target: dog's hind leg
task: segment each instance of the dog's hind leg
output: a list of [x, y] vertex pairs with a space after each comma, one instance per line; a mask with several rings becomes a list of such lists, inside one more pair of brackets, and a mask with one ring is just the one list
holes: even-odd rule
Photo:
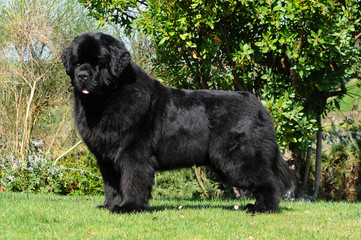
[[[228, 152], [224, 151], [213, 151], [211, 157], [211, 166], [220, 177], [222, 181], [231, 186], [252, 191], [252, 192], [256, 199], [256, 204], [248, 204], [246, 207], [249, 212], [272, 212], [277, 211], [280, 201], [281, 194], [280, 181], [276, 171], [273, 168], [274, 163], [273, 162], [274, 157], [272, 155], [278, 151], [272, 151], [272, 150], [252, 148], [246, 145], [242, 145]], [[213, 150], [218, 150], [214, 148]]]
[[269, 184], [265, 183], [264, 185], [256, 187], [254, 191], [252, 191], [253, 194], [256, 199], [256, 200], [255, 204], [249, 204], [245, 207], [248, 212], [272, 212], [277, 211], [279, 206], [280, 200], [280, 194], [276, 187], [271, 184]]
[[[247, 211], [252, 212], [273, 212], [278, 210], [281, 195], [278, 187], [272, 176], [268, 176], [265, 173], [259, 174], [255, 172], [244, 170], [241, 166], [233, 165], [229, 165], [232, 166], [232, 171], [228, 166], [223, 169], [217, 169], [216, 172], [220, 177], [222, 181], [231, 186], [243, 189], [247, 189], [251, 191], [256, 199], [255, 204], [248, 204], [246, 207]], [[229, 171], [223, 171], [226, 169]]]

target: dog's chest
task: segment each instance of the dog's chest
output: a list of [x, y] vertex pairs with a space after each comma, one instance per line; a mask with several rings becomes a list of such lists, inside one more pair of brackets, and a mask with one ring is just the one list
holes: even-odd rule
[[93, 147], [97, 146], [100, 148], [111, 145], [111, 143], [118, 142], [121, 137], [122, 121], [119, 117], [115, 116], [115, 114], [111, 114], [99, 111], [98, 112], [94, 111], [87, 110], [83, 108], [75, 108], [75, 117], [76, 125], [80, 135], [89, 147]]
[[133, 141], [135, 136], [139, 135], [139, 131], [137, 124], [139, 125], [139, 116], [129, 114], [129, 111], [125, 111], [119, 108], [113, 108], [109, 110], [105, 107], [100, 111], [92, 111], [80, 106], [75, 106], [75, 121], [79, 133], [91, 152], [95, 154], [104, 156], [106, 158], [112, 158], [112, 156], [107, 156], [107, 154], [121, 151], [128, 148], [126, 147]]

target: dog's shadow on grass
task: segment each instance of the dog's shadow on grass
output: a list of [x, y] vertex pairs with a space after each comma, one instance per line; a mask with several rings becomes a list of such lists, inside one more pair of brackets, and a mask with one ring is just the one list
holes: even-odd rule
[[[157, 206], [152, 206], [148, 209], [146, 210], [149, 212], [156, 212], [168, 210], [181, 210], [190, 209], [194, 210], [215, 209], [234, 210], [234, 206], [219, 206], [207, 205], [201, 206], [197, 205], [185, 204], [178, 207], [174, 207], [173, 205], [162, 204]], [[243, 209], [245, 207], [243, 206], [239, 206], [239, 209]]]
[[[241, 200], [241, 203], [233, 204], [230, 202], [225, 201], [224, 203], [220, 203], [214, 204], [216, 203], [207, 202], [207, 200], [201, 201], [203, 200], [190, 200], [189, 199], [182, 201], [183, 200], [178, 201], [178, 206], [175, 206], [175, 204], [169, 203], [170, 204], [164, 203], [153, 205], [151, 204], [147, 212], [157, 212], [169, 210], [177, 210], [177, 211], [189, 209], [196, 210], [217, 209], [221, 209], [227, 211], [236, 211], [247, 212], [247, 211], [246, 207], [249, 202], [245, 200]], [[290, 207], [286, 206], [280, 206], [280, 208], [275, 212], [273, 213], [278, 213], [287, 212], [292, 210]], [[192, 201], [196, 202], [198, 203], [192, 203]], [[251, 211], [250, 214], [252, 214]]]

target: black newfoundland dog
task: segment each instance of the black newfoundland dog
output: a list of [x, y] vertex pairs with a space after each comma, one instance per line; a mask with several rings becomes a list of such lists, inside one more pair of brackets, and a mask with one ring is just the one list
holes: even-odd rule
[[252, 212], [274, 211], [278, 209], [281, 195], [290, 186], [291, 172], [282, 157], [275, 139], [275, 133], [272, 118], [255, 96], [247, 92], [234, 92], [203, 90], [185, 90], [169, 88], [150, 76], [132, 61], [129, 53], [122, 42], [111, 36], [101, 33], [87, 33], [77, 37], [63, 50], [61, 58], [74, 88], [74, 116], [78, 131], [91, 152], [95, 155], [103, 178], [105, 195], [105, 203], [99, 207], [108, 209], [112, 212], [120, 213], [142, 211], [147, 209], [156, 170], [163, 170], [205, 165], [210, 167], [218, 174], [222, 181], [232, 186], [251, 190], [256, 198], [255, 204], [249, 204], [245, 207]]

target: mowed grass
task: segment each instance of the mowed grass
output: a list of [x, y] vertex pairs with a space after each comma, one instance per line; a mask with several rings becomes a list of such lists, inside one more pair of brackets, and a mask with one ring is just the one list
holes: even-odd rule
[[340, 111], [342, 112], [347, 111], [351, 111], [360, 110], [361, 99], [361, 95], [360, 88], [361, 80], [357, 79], [352, 79], [348, 85], [347, 86], [347, 94], [345, 95], [340, 103]]
[[361, 203], [331, 202], [302, 203], [288, 202], [282, 202], [279, 212], [272, 214], [249, 214], [243, 211], [234, 209], [235, 204], [243, 208], [249, 201], [226, 200], [167, 200], [155, 199], [150, 202], [151, 207], [148, 211], [143, 213], [120, 215], [112, 214], [105, 210], [95, 209], [95, 205], [102, 204], [103, 196], [63, 196], [48, 194], [2, 193], [0, 195], [0, 239], [361, 239]]

